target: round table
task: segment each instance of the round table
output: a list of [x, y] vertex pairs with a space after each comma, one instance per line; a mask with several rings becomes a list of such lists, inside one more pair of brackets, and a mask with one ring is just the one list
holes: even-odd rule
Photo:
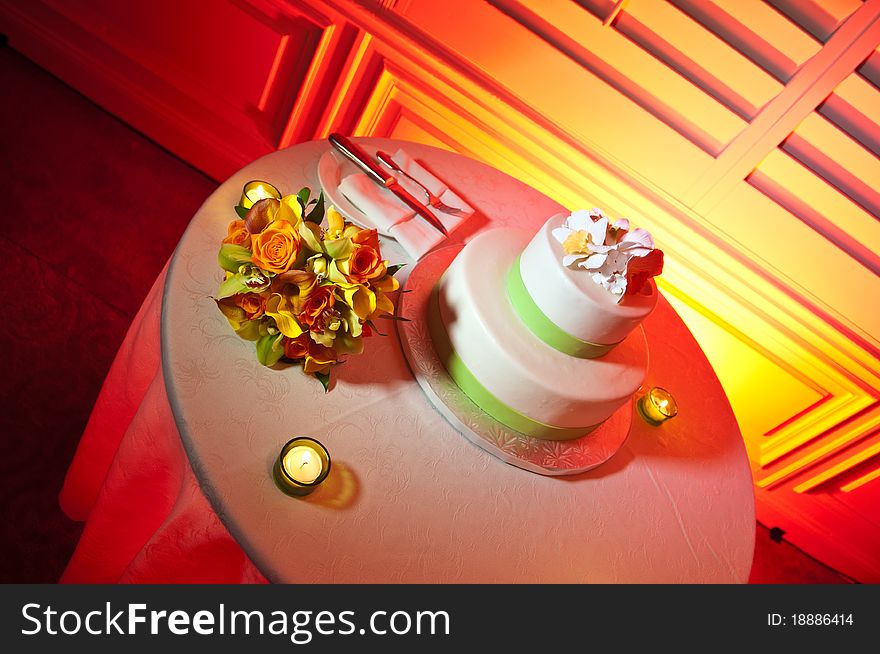
[[[151, 389], [171, 410], [148, 411], [136, 400], [118, 446], [131, 462], [138, 444], [125, 444], [130, 431], [178, 433], [198, 487], [187, 492], [204, 494], [221, 522], [211, 532], [225, 528], [262, 575], [272, 581], [290, 583], [631, 583], [726, 583], [747, 581], [754, 547], [755, 517], [750, 469], [736, 421], [714, 372], [684, 324], [664, 299], [643, 325], [651, 351], [646, 387], [659, 384], [673, 392], [680, 407], [678, 417], [656, 428], [635, 417], [627, 442], [610, 461], [587, 473], [565, 477], [544, 477], [507, 464], [467, 441], [435, 411], [410, 373], [393, 327], [367, 340], [365, 351], [332, 370], [336, 380], [329, 393], [296, 366], [278, 372], [258, 364], [252, 343], [237, 338], [211, 298], [222, 276], [215, 255], [245, 181], [267, 179], [287, 195], [305, 185], [317, 190], [316, 163], [330, 145], [311, 141], [262, 157], [226, 181], [199, 209], [171, 259], [162, 291], [157, 285], [147, 302], [161, 298], [161, 355]], [[479, 162], [428, 146], [377, 139], [358, 139], [370, 150], [404, 148], [453, 187], [477, 212], [448, 242], [459, 242], [490, 225], [536, 229], [561, 206], [535, 190]], [[334, 461], [330, 476], [314, 493], [297, 499], [283, 494], [273, 484], [271, 470], [282, 444], [295, 435], [310, 435], [325, 444]], [[98, 498], [127, 492], [124, 471], [92, 483]], [[87, 461], [74, 461], [62, 501], [75, 506], [77, 480], [89, 477]], [[384, 240], [383, 252], [390, 261], [412, 263], [395, 242]], [[141, 571], [149, 569], [149, 547], [135, 551]], [[84, 501], [79, 512], [94, 522], [97, 509]], [[199, 534], [187, 532], [185, 550], [199, 547]], [[86, 432], [77, 459], [90, 456]], [[172, 512], [180, 498], [165, 498], [160, 502]], [[139, 346], [130, 333], [129, 360]], [[92, 559], [87, 553], [75, 557], [70, 566]], [[70, 581], [84, 577], [68, 570]], [[100, 540], [97, 526], [90, 538]]]

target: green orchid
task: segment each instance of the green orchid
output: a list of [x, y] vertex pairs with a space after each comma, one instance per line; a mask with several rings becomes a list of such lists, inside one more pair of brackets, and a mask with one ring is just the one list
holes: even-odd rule
[[260, 269], [252, 264], [246, 264], [240, 266], [234, 274], [227, 271], [227, 277], [221, 284], [218, 290], [217, 298], [221, 299], [241, 293], [259, 293], [268, 289], [271, 282], [270, 278]]

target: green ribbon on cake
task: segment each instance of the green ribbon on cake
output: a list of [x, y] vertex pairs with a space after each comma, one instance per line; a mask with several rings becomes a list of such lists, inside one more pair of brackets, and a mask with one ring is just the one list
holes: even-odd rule
[[436, 352], [450, 376], [459, 388], [482, 410], [497, 421], [518, 432], [531, 437], [546, 440], [571, 440], [586, 435], [599, 425], [577, 428], [565, 428], [549, 425], [530, 418], [517, 411], [497, 398], [481, 384], [461, 359], [452, 346], [440, 315], [438, 290], [435, 286], [431, 296], [428, 313], [428, 327]]
[[509, 298], [515, 311], [522, 321], [535, 336], [558, 351], [579, 358], [598, 358], [610, 351], [617, 344], [604, 345], [581, 340], [567, 333], [554, 323], [538, 306], [525, 286], [521, 274], [519, 257], [517, 257], [510, 270], [507, 277], [507, 289]]

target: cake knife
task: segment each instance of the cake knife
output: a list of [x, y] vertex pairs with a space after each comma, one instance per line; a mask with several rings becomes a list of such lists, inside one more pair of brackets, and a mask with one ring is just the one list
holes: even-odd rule
[[447, 230], [436, 216], [407, 191], [403, 188], [394, 176], [388, 173], [360, 147], [344, 135], [337, 133], [331, 133], [328, 139], [332, 146], [358, 166], [370, 179], [389, 190], [420, 216], [422, 217], [443, 234], [448, 236]]

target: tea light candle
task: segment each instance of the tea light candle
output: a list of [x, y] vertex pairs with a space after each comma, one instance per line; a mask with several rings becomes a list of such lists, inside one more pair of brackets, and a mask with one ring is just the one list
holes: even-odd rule
[[282, 461], [282, 468], [286, 472], [297, 482], [301, 484], [309, 484], [314, 482], [320, 474], [322, 470], [322, 464], [314, 448], [302, 445], [299, 445], [292, 448], [284, 457]]
[[310, 492], [324, 481], [329, 473], [330, 467], [330, 457], [326, 449], [321, 443], [314, 439], [306, 437], [298, 437], [287, 442], [282, 448], [273, 468], [273, 477], [279, 489], [288, 494], [297, 495], [303, 495]]
[[244, 185], [239, 203], [239, 205], [245, 209], [250, 209], [257, 201], [268, 198], [280, 199], [282, 196], [276, 187], [269, 183], [261, 180], [253, 180], [248, 182]]
[[652, 425], [657, 426], [666, 421], [676, 416], [678, 411], [676, 401], [670, 392], [660, 387], [653, 387], [643, 396], [638, 400], [637, 405], [639, 413], [645, 421]]

